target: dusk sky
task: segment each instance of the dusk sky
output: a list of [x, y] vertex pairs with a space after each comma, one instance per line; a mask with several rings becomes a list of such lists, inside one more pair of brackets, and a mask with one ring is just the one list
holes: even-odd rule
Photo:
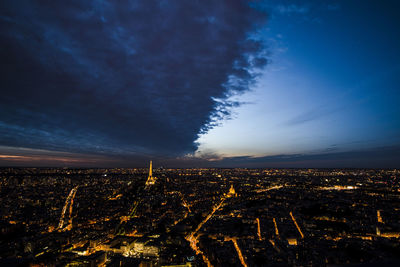
[[108, 1], [104, 0], [82, 1], [9, 1], [0, 2], [1, 74], [0, 115], [0, 166], [123, 167], [143, 167], [151, 158], [156, 166], [181, 167], [330, 167], [400, 168], [400, 16], [400, 0], [239, 1], [234, 0], [216, 1]]

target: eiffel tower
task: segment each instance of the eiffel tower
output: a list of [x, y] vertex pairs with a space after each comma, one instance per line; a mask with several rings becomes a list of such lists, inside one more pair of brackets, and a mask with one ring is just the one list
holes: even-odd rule
[[[153, 193], [154, 192], [150, 192], [150, 186], [155, 184], [157, 178], [153, 176], [152, 169], [152, 161], [150, 161], [149, 173], [148, 178], [145, 184], [144, 191], [142, 187], [141, 187], [137, 193], [136, 199], [134, 200], [129, 212], [129, 216], [123, 216], [121, 217], [121, 221], [117, 226], [115, 229], [115, 234], [118, 235], [125, 235], [128, 227], [128, 229], [132, 228], [132, 224], [130, 225], [129, 226], [129, 221], [136, 216], [137, 211], [146, 201], [147, 197]], [[127, 231], [129, 232], [132, 232], [132, 230]]]
[[148, 178], [146, 182], [146, 187], [151, 186], [149, 185], [154, 185], [156, 180], [156, 177], [153, 176], [152, 171], [152, 161], [150, 161], [149, 174]]

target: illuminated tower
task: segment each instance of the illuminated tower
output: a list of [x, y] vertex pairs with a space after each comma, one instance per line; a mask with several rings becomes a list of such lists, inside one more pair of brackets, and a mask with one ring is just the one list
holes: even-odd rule
[[380, 210], [377, 210], [377, 219], [378, 223], [384, 223], [382, 218], [381, 215]]
[[149, 173], [148, 178], [146, 182], [146, 186], [152, 185], [155, 184], [156, 178], [157, 177], [153, 177], [152, 170], [152, 161], [150, 161]]
[[227, 195], [227, 197], [230, 197], [237, 196], [236, 192], [233, 186], [232, 184]]
[[152, 179], [152, 161], [150, 161], [149, 174], [148, 179]]
[[232, 184], [229, 191], [229, 195], [230, 194], [234, 195], [236, 193], [234, 188]]

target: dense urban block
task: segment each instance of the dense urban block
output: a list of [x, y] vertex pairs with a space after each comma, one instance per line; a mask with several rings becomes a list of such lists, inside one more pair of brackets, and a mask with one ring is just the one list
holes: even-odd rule
[[0, 170], [1, 184], [1, 221], [0, 264], [6, 266], [288, 266], [316, 266], [354, 264], [400, 264], [400, 170], [336, 169], [171, 169], [157, 168], [152, 171], [147, 169], [94, 169], [4, 168]]

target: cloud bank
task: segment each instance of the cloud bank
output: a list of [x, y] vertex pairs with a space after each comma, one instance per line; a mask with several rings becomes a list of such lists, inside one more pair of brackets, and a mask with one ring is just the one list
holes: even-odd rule
[[334, 145], [331, 147], [324, 153], [294, 154], [278, 155], [259, 157], [253, 157], [245, 156], [220, 158], [209, 162], [209, 166], [234, 168], [234, 167], [257, 168], [341, 168], [399, 168], [400, 156], [400, 145], [394, 145], [389, 147], [377, 147], [366, 149], [353, 150], [338, 152]]
[[229, 108], [238, 104], [225, 101], [231, 95], [246, 91], [255, 81], [258, 72], [267, 63], [264, 43], [252, 37], [253, 32], [266, 23], [266, 14], [250, 7], [247, 1], [232, 0], [218, 1], [109, 1], [103, 0], [81, 1], [10, 1], [0, 2], [1, 73], [2, 87], [0, 97], [0, 146], [15, 147], [84, 153], [180, 156], [195, 151], [198, 134], [206, 131], [220, 119], [229, 116]]

